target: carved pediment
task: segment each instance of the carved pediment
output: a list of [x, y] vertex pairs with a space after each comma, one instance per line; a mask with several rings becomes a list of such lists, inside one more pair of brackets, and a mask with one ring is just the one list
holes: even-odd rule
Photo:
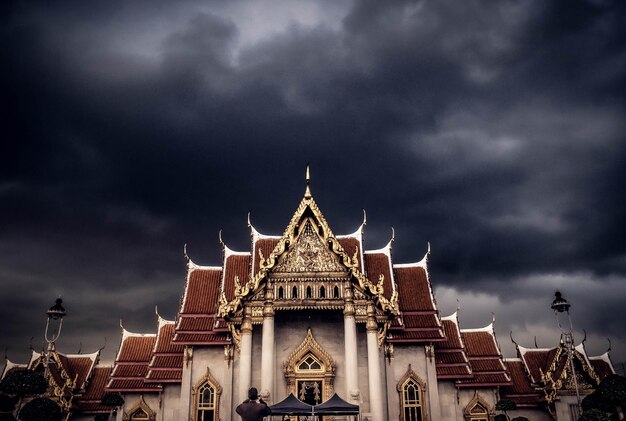
[[307, 218], [304, 222], [304, 225], [295, 241], [283, 255], [279, 257], [278, 264], [273, 268], [272, 273], [284, 274], [327, 273], [347, 273], [347, 268], [341, 264], [337, 255], [331, 251], [327, 245], [317, 233], [311, 219]]

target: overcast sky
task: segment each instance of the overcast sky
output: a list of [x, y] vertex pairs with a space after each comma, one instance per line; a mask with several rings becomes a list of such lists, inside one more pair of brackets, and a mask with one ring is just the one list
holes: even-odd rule
[[614, 363], [626, 360], [626, 200], [626, 35], [626, 3], [622, 1], [293, 1], [76, 1], [3, 2], [0, 8], [0, 51], [3, 112], [0, 148], [0, 344], [14, 361], [25, 361], [30, 344], [41, 349], [46, 309], [62, 294], [68, 313], [59, 347], [66, 352], [92, 352], [106, 343], [103, 360], [111, 361], [120, 341], [119, 318], [130, 331], [153, 332], [156, 328], [155, 304], [166, 319], [176, 317], [186, 274], [183, 244], [196, 264], [221, 264], [220, 229], [229, 248], [249, 251], [248, 210], [258, 231], [280, 235], [303, 196], [305, 164], [310, 162], [313, 194], [336, 235], [355, 231], [367, 209], [366, 245], [370, 250], [385, 246], [395, 227], [394, 262], [420, 261], [431, 241], [431, 277], [442, 316], [452, 313], [460, 299], [462, 328], [485, 326], [496, 312], [498, 339], [506, 356], [515, 356], [508, 332], [523, 346], [555, 346], [559, 333], [549, 305], [557, 288], [571, 303], [577, 340], [587, 331], [587, 349], [593, 354], [604, 353], [611, 337]]

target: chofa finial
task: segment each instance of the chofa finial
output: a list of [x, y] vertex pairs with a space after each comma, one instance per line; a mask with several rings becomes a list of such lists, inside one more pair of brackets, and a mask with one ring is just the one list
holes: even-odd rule
[[365, 208], [361, 209], [363, 210], [363, 220], [362, 225], [365, 226], [366, 226], [367, 222], [367, 219], [366, 212]]
[[307, 162], [306, 169], [306, 183], [305, 198], [311, 198], [310, 183], [310, 172], [309, 165]]

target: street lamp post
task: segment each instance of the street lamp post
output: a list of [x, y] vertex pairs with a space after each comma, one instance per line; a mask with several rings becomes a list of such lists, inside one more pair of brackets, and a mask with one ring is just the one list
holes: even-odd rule
[[63, 320], [67, 313], [62, 305], [62, 300], [59, 296], [56, 300], [54, 305], [46, 312], [47, 318], [45, 333], [45, 339], [47, 343], [47, 349], [45, 357], [45, 367], [46, 375], [48, 375], [48, 366], [51, 353], [55, 348], [55, 342], [60, 336]]
[[[582, 414], [581, 407], [581, 402], [580, 395], [574, 362], [575, 344], [574, 346], [573, 327], [571, 317], [569, 311], [571, 305], [562, 295], [559, 291], [555, 291], [555, 298], [551, 305], [552, 310], [554, 310], [558, 326], [561, 331], [571, 370], [574, 381], [574, 384], [576, 392], [578, 415]], [[570, 327], [564, 329], [559, 318], [559, 313], [566, 313]]]

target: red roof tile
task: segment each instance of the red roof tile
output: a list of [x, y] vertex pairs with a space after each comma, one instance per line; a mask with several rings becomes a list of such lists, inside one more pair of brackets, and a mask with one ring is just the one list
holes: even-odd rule
[[115, 377], [125, 378], [132, 377], [143, 377], [147, 374], [148, 368], [148, 364], [116, 364], [113, 371], [112, 376]]
[[[245, 285], [249, 280], [249, 274], [251, 257], [250, 254], [243, 255], [239, 254], [231, 254], [226, 257], [225, 261], [224, 286], [224, 290], [227, 300], [230, 301], [234, 299], [235, 280], [235, 276], [238, 276], [240, 285]], [[209, 314], [215, 313], [215, 311], [208, 313]], [[214, 304], [217, 305], [217, 299]]]
[[609, 375], [614, 373], [614, 372], [610, 364], [606, 361], [601, 358], [603, 357], [589, 357], [590, 363], [593, 369], [599, 377], [601, 381], [602, 380]]
[[122, 343], [121, 349], [119, 353], [117, 361], [120, 362], [149, 362], [156, 339], [155, 334], [150, 336], [129, 336], [125, 338]]
[[69, 356], [67, 359], [69, 370], [69, 374], [71, 375], [72, 379], [76, 378], [76, 387], [81, 389], [85, 386], [85, 382], [88, 377], [91, 373], [91, 370], [94, 364], [94, 360], [90, 357], [86, 356]]
[[400, 311], [436, 310], [434, 302], [432, 300], [428, 277], [424, 268], [417, 266], [406, 266], [400, 267], [396, 265], [394, 268], [394, 275], [398, 290]]
[[183, 363], [183, 355], [182, 353], [179, 355], [154, 355], [150, 364], [150, 368], [161, 368], [182, 369]]
[[221, 269], [209, 268], [191, 268], [188, 274], [188, 280], [184, 297], [184, 301], [181, 307], [181, 314], [215, 314], [220, 292], [220, 285], [222, 273]]
[[439, 340], [443, 340], [443, 335], [441, 330], [424, 330], [420, 331], [395, 331], [389, 334], [388, 342], [414, 342], [430, 342]]
[[409, 314], [404, 313], [406, 314], [402, 314], [402, 318], [405, 328], [440, 328], [438, 323], [438, 319], [436, 314], [423, 314], [419, 315]]
[[184, 344], [198, 344], [215, 345], [230, 344], [230, 339], [228, 334], [222, 333], [177, 333], [175, 340], [177, 343]]
[[106, 390], [112, 392], [116, 391], [123, 392], [157, 392], [163, 389], [160, 385], [150, 384], [146, 384], [143, 378], [139, 379], [118, 379], [112, 378], [107, 386]]
[[258, 274], [260, 261], [259, 258], [259, 251], [260, 249], [265, 259], [267, 259], [278, 243], [280, 239], [276, 238], [264, 238], [256, 241], [254, 248], [254, 275]]
[[442, 365], [456, 364], [460, 364], [469, 365], [462, 350], [451, 352], [439, 352], [438, 353], [436, 349], [435, 355], [436, 363]]
[[182, 370], [151, 370], [147, 376], [145, 381], [148, 383], [166, 383], [174, 382], [179, 383], [182, 379]]
[[532, 387], [528, 375], [525, 370], [523, 362], [519, 359], [513, 359], [511, 360], [506, 360], [505, 364], [512, 380], [512, 384], [508, 386], [504, 386], [500, 388], [501, 397], [512, 400], [520, 407], [538, 407], [543, 401], [543, 397], [541, 392]]
[[363, 262], [361, 259], [361, 243], [358, 238], [350, 237], [338, 237], [337, 239], [344, 251], [348, 256], [353, 257], [356, 250], [357, 256], [359, 267], [361, 270], [363, 267]]
[[452, 378], [456, 379], [467, 378], [471, 378], [472, 375], [467, 365], [461, 366], [436, 366], [437, 376], [439, 378]]
[[389, 257], [383, 253], [376, 253], [366, 252], [364, 255], [366, 272], [368, 279], [375, 284], [379, 282], [379, 278], [382, 274], [384, 277], [383, 285], [385, 298], [389, 299], [393, 292], [393, 287], [392, 283], [393, 281], [390, 269], [391, 265], [390, 264]]
[[500, 352], [497, 348], [492, 334], [488, 332], [478, 331], [465, 331], [461, 330], [461, 334], [464, 343], [467, 350], [468, 356], [473, 357], [496, 356], [500, 356]]
[[526, 364], [530, 373], [532, 383], [538, 383], [541, 379], [541, 372], [546, 373], [555, 357], [557, 348], [547, 349], [540, 349], [536, 350], [530, 349], [523, 349], [522, 353], [522, 358]]
[[176, 331], [197, 331], [204, 332], [213, 330], [214, 322], [214, 317], [199, 317], [181, 316], [178, 323]]
[[172, 340], [174, 336], [174, 323], [172, 322], [170, 323], [164, 323], [160, 326], [155, 349], [154, 352], [157, 353], [180, 353], [181, 355], [184, 350], [184, 346], [179, 344], [173, 343]]
[[80, 400], [100, 400], [104, 396], [105, 392], [104, 390], [107, 382], [112, 372], [112, 367], [100, 366], [96, 366], [93, 371], [93, 373], [88, 383], [85, 393], [81, 396]]

